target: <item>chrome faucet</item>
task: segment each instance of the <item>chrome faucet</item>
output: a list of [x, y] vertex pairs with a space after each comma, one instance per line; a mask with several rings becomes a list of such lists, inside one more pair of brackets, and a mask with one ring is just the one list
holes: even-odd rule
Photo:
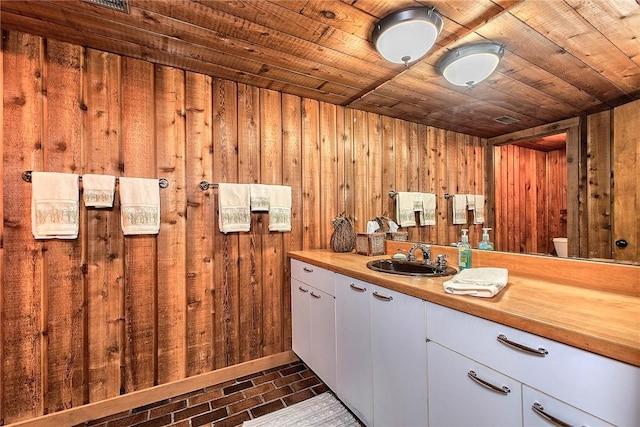
[[408, 261], [412, 262], [416, 262], [415, 250], [419, 249], [422, 253], [423, 257], [423, 264], [430, 264], [432, 260], [431, 248], [430, 245], [423, 244], [419, 243], [415, 243], [411, 248], [408, 253]]

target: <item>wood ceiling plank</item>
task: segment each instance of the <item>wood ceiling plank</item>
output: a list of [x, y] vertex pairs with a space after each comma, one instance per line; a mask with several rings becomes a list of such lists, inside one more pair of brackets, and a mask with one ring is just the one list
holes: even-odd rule
[[[631, 60], [623, 51], [618, 48], [596, 28], [603, 28], [601, 16], [606, 15], [606, 10], [600, 9], [601, 14], [589, 14], [590, 22], [572, 7], [563, 2], [556, 3], [553, 9], [549, 8], [542, 2], [524, 2], [509, 11], [516, 17], [583, 62], [609, 80], [627, 94], [637, 91], [640, 86], [640, 66]], [[636, 27], [634, 37], [640, 36], [640, 9], [636, 7], [637, 12], [618, 18], [618, 22], [609, 23], [615, 28], [623, 21], [635, 21]], [[578, 9], [587, 9], [577, 4]]]
[[[614, 100], [631, 99], [622, 91], [599, 73], [561, 47], [557, 45], [547, 38], [510, 13], [502, 15], [497, 19], [488, 23], [476, 31], [479, 35], [499, 43], [505, 44], [512, 55], [517, 55], [564, 80], [579, 89], [587, 92], [598, 98], [601, 102], [608, 103]], [[519, 34], [515, 38], [514, 34]]]

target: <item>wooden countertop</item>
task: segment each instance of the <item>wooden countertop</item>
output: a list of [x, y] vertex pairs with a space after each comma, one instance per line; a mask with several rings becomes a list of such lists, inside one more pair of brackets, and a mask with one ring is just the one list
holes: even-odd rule
[[508, 285], [493, 299], [445, 294], [442, 283], [449, 278], [429, 278], [395, 275], [372, 271], [366, 267], [367, 262], [375, 259], [389, 258], [389, 255], [371, 257], [349, 253], [338, 253], [328, 250], [290, 251], [288, 257], [302, 261], [342, 274], [375, 284], [438, 304], [538, 335], [585, 350], [640, 367], [640, 297], [598, 289], [584, 288], [518, 274], [510, 270]]

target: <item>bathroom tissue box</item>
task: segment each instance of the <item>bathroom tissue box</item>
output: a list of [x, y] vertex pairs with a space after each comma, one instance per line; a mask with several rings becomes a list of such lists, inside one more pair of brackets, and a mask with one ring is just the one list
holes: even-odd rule
[[369, 256], [380, 255], [385, 254], [385, 241], [386, 233], [358, 233], [356, 237], [356, 253]]

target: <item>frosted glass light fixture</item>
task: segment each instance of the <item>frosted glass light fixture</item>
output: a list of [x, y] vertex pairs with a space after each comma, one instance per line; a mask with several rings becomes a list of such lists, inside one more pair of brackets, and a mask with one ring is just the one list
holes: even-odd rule
[[443, 20], [440, 14], [432, 7], [414, 7], [401, 10], [386, 16], [375, 25], [372, 35], [372, 41], [377, 50], [383, 58], [393, 63], [408, 65], [424, 56], [434, 44], [443, 27]]
[[504, 47], [494, 43], [486, 42], [462, 46], [451, 51], [443, 57], [438, 66], [440, 73], [451, 83], [458, 86], [471, 87], [486, 79], [497, 67], [504, 52]]

